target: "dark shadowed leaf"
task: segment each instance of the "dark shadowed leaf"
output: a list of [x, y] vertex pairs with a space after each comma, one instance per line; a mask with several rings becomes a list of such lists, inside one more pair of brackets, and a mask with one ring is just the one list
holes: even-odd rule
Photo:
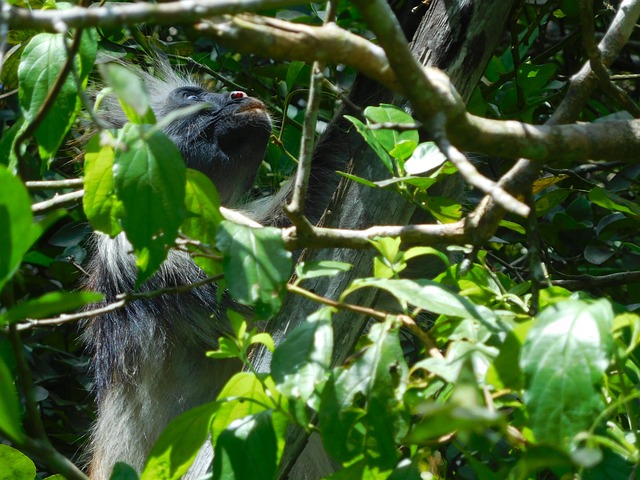
[[277, 471], [277, 438], [272, 419], [271, 411], [265, 411], [234, 421], [218, 438], [215, 448], [213, 471], [214, 478], [220, 479], [267, 480], [275, 478]]
[[[21, 409], [18, 398], [18, 395], [11, 370], [0, 356], [0, 431], [13, 441], [20, 441], [24, 440], [24, 433], [21, 421]], [[2, 465], [2, 453], [0, 450], [0, 465]]]
[[25, 240], [30, 238], [33, 219], [30, 199], [26, 189], [21, 181], [10, 173], [4, 167], [0, 167], [0, 291], [13, 275], [19, 266], [24, 255], [30, 247], [30, 242]]
[[109, 480], [138, 480], [139, 477], [134, 468], [127, 464], [122, 462], [116, 462], [110, 477]]

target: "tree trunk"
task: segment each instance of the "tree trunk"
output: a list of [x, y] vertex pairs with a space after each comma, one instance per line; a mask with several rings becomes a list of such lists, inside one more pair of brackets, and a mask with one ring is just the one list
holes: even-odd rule
[[[434, 0], [430, 2], [414, 1], [406, 2], [398, 16], [412, 44], [412, 50], [422, 64], [440, 68], [447, 73], [463, 98], [468, 99], [480, 78], [497, 45], [503, 37], [515, 0]], [[404, 225], [409, 223], [415, 209], [393, 191], [370, 188], [351, 181], [343, 181], [336, 194], [324, 222], [325, 226], [346, 229], [361, 229], [376, 225]], [[371, 275], [374, 252], [370, 250], [335, 249], [308, 251], [303, 254], [304, 261], [332, 260], [351, 263], [354, 267], [349, 273], [332, 277], [323, 277], [305, 282], [304, 287], [324, 297], [337, 299], [353, 278], [367, 277]], [[325, 455], [317, 448], [318, 442], [309, 443], [310, 447], [305, 449], [308, 437], [302, 429], [292, 429], [288, 436], [282, 467], [283, 477], [300, 456], [292, 471], [292, 478], [317, 478], [327, 473], [317, 456]], [[334, 316], [334, 363], [340, 365], [352, 351], [367, 321], [365, 316], [353, 313], [341, 312]], [[317, 304], [297, 295], [290, 295], [281, 312], [270, 324], [267, 329], [273, 336], [277, 344], [309, 315], [319, 309]], [[353, 174], [374, 181], [389, 177], [387, 170], [358, 134], [351, 132], [348, 138], [349, 146], [343, 153], [353, 158]], [[369, 98], [369, 105], [392, 100], [390, 92], [382, 91], [368, 81], [355, 85], [357, 98]], [[208, 444], [201, 451], [187, 478], [195, 478], [205, 472], [211, 461], [211, 448]], [[373, 289], [359, 289], [349, 297], [349, 302], [360, 305], [374, 305], [377, 292]], [[260, 349], [253, 357], [257, 371], [270, 371], [271, 353], [266, 349]], [[345, 136], [336, 129], [323, 140], [332, 142], [332, 134]], [[344, 138], [335, 141], [343, 143]]]

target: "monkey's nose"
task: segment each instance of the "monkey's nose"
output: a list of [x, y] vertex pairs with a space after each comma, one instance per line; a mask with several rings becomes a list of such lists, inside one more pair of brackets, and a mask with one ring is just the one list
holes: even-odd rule
[[245, 92], [241, 91], [232, 91], [230, 94], [230, 98], [234, 100], [244, 98], [248, 96]]

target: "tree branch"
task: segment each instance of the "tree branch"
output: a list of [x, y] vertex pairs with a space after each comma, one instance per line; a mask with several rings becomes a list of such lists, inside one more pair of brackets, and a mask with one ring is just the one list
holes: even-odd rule
[[204, 17], [280, 8], [299, 5], [300, 0], [181, 0], [167, 3], [104, 4], [99, 8], [72, 7], [64, 10], [31, 10], [13, 6], [3, 9], [2, 14], [10, 29], [35, 29], [53, 32], [63, 32], [71, 28], [101, 27], [106, 28], [119, 28], [140, 23], [150, 23], [158, 25], [175, 24], [186, 24], [198, 22]]

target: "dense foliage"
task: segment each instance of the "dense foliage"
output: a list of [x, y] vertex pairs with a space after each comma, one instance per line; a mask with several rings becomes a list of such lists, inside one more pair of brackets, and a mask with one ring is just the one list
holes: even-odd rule
[[[543, 167], [526, 200], [535, 212], [527, 218], [509, 214], [483, 245], [406, 246], [397, 238], [378, 238], [370, 242], [377, 255], [367, 278], [355, 278], [338, 299], [321, 298], [304, 288], [308, 278], [349, 274], [349, 263], [303, 263], [295, 266], [295, 280], [287, 285], [294, 266], [279, 229], [255, 229], [224, 220], [214, 187], [203, 175], [185, 168], [178, 151], [156, 126], [144, 86], [125, 69], [105, 63], [106, 57], [153, 68], [148, 59], [156, 49], [216, 88], [244, 89], [266, 101], [278, 123], [252, 196], [268, 195], [296, 168], [311, 68], [301, 61], [279, 62], [226, 50], [191, 28], [148, 24], [84, 29], [68, 34], [11, 29], [1, 71], [0, 221], [0, 478], [41, 478], [65, 470], [62, 455], [77, 461], [93, 415], [90, 387], [73, 312], [102, 298], [99, 294], [76, 291], [92, 228], [113, 236], [124, 230], [136, 252], [140, 284], [155, 272], [170, 248], [190, 248], [201, 268], [224, 285], [237, 302], [253, 307], [253, 320], [268, 320], [276, 316], [286, 295], [305, 295], [319, 307], [279, 344], [237, 312], [229, 312], [234, 335], [223, 339], [211, 358], [238, 358], [246, 368], [231, 379], [215, 402], [191, 410], [174, 421], [159, 440], [140, 478], [180, 478], [210, 435], [215, 451], [213, 478], [276, 478], [290, 424], [319, 433], [329, 456], [343, 467], [330, 478], [452, 478], [475, 479], [583, 478], [636, 478], [639, 453], [640, 306], [640, 207], [637, 202], [640, 169], [634, 159], [577, 162], [559, 158]], [[588, 60], [582, 42], [578, 0], [519, 4], [504, 38], [467, 105], [470, 112], [486, 118], [543, 124], [564, 99], [570, 77]], [[345, 180], [395, 192], [433, 221], [448, 224], [460, 220], [478, 204], [483, 194], [467, 186], [461, 191], [457, 170], [431, 141], [426, 143], [416, 121], [402, 109], [387, 104], [369, 107], [349, 120], [385, 164], [389, 178], [380, 181], [343, 173]], [[612, 67], [618, 95], [596, 91], [581, 110], [579, 122], [600, 122], [637, 116], [627, 105], [638, 105], [638, 30]], [[359, 309], [374, 320], [346, 363], [335, 366], [332, 321], [339, 311]], [[118, 96], [130, 122], [123, 129], [98, 131], [93, 103], [105, 86]], [[325, 90], [320, 109], [321, 125], [331, 120], [342, 97], [337, 93], [351, 85], [357, 72], [330, 64], [323, 72], [333, 87]], [[327, 5], [318, 3], [266, 13], [279, 18], [311, 25], [322, 25]], [[337, 25], [369, 38], [373, 36], [355, 6], [339, 1]], [[350, 304], [350, 294], [362, 288], [377, 288], [389, 297], [388, 307]], [[486, 177], [499, 178], [512, 166], [512, 160], [479, 156], [473, 162]], [[592, 20], [599, 35], [607, 31], [618, 5], [597, 1]], [[250, 352], [259, 344], [273, 352], [270, 373], [253, 369]], [[11, 1], [13, 5], [37, 10], [68, 8], [63, 3]], [[50, 186], [33, 181], [83, 178], [83, 182]], [[137, 478], [124, 464], [112, 478]]]

